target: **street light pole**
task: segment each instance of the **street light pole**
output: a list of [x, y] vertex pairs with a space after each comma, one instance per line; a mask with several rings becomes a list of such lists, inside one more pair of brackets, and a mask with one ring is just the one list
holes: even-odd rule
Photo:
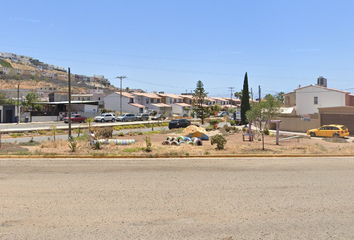
[[120, 115], [122, 115], [122, 79], [127, 77], [125, 76], [120, 76], [115, 78], [119, 78], [120, 80]]

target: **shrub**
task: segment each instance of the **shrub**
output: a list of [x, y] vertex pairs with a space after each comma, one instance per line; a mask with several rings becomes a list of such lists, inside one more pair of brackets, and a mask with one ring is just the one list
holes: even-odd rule
[[147, 152], [151, 152], [152, 150], [152, 145], [150, 137], [145, 137], [145, 140], [144, 138], [146, 145], [145, 151]]
[[212, 119], [209, 121], [210, 125], [214, 126], [214, 125], [219, 123], [220, 121], [217, 119]]
[[268, 127], [266, 127], [263, 132], [265, 135], [269, 135], [270, 133]]
[[120, 136], [124, 136], [124, 134], [125, 133], [121, 132], [117, 135]]
[[143, 135], [143, 133], [142, 132], [138, 132], [137, 135]]
[[68, 145], [71, 151], [72, 152], [76, 152], [77, 146], [77, 142], [75, 141], [69, 141], [69, 144]]
[[236, 124], [235, 120], [231, 120], [230, 123], [232, 126], [235, 126]]
[[224, 149], [224, 147], [227, 142], [227, 141], [222, 135], [218, 134], [211, 137], [211, 145], [217, 144], [215, 145], [217, 145], [217, 149], [220, 150]]

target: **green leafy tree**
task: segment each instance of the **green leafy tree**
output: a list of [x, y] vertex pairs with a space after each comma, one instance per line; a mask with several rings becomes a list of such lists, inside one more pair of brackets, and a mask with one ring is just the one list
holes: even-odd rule
[[204, 105], [206, 102], [207, 94], [209, 94], [205, 91], [203, 82], [200, 79], [197, 83], [196, 88], [194, 91], [193, 96], [193, 108], [196, 113], [198, 118], [201, 118], [202, 122], [202, 124], [204, 124], [205, 112], [206, 114], [208, 106], [204, 106]]
[[264, 151], [264, 133], [266, 129], [269, 129], [269, 122], [277, 116], [279, 115], [280, 111], [281, 102], [278, 100], [273, 96], [269, 94], [265, 96], [265, 98], [260, 102], [256, 102], [252, 104], [252, 108], [248, 111], [246, 112], [246, 116], [248, 120], [248, 121], [252, 122], [255, 127], [258, 128], [262, 135], [262, 148]]
[[275, 99], [281, 102], [282, 104], [284, 102], [284, 98], [283, 94], [286, 94], [284, 92], [280, 92], [278, 93], [273, 97], [277, 98]]
[[0, 93], [0, 105], [4, 105], [7, 104], [8, 101], [7, 101], [5, 93], [1, 92]]
[[247, 124], [248, 122], [246, 116], [246, 112], [251, 109], [250, 104], [249, 90], [248, 83], [248, 78], [247, 73], [246, 71], [244, 79], [244, 83], [242, 92], [241, 107], [241, 124]]
[[222, 109], [222, 107], [218, 104], [213, 104], [215, 105], [211, 106], [211, 113], [214, 114], [217, 112], [221, 111]]
[[25, 97], [26, 101], [26, 105], [29, 106], [33, 104], [34, 102], [38, 101], [40, 97], [39, 96], [36, 92], [31, 92], [27, 93]]
[[234, 96], [239, 99], [242, 99], [242, 96], [243, 90], [239, 91], [241, 92], [235, 92]]

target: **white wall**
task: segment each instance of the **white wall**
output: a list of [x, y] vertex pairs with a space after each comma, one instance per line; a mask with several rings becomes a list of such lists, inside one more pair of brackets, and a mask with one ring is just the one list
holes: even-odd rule
[[[328, 107], [345, 106], [345, 93], [326, 89], [313, 86], [310, 86], [305, 88], [296, 90], [296, 111], [297, 115], [312, 114], [318, 113], [318, 108], [323, 107]], [[318, 97], [318, 105], [314, 104], [314, 96]]]
[[[104, 97], [104, 107], [105, 109], [115, 111], [120, 112], [120, 94], [114, 93]], [[129, 98], [122, 96], [122, 112], [125, 113], [131, 113], [138, 114], [139, 112], [139, 108], [136, 107], [129, 104]]]
[[92, 113], [90, 112], [98, 113], [98, 106], [96, 105], [84, 105], [84, 111], [85, 113], [89, 112]]

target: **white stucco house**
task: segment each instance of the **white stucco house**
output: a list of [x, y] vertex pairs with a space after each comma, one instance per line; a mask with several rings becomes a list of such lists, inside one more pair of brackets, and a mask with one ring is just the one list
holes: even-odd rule
[[131, 93], [135, 96], [136, 102], [137, 103], [143, 105], [148, 109], [151, 109], [155, 111], [160, 114], [162, 114], [169, 115], [172, 111], [172, 107], [169, 105], [161, 101], [162, 97], [154, 93]]
[[318, 85], [308, 85], [310, 86], [300, 87], [294, 90], [296, 97], [296, 114], [299, 115], [314, 114], [318, 114], [319, 108], [330, 107], [353, 106], [354, 100], [354, 95], [349, 92], [343, 91], [322, 86]]
[[189, 114], [190, 108], [193, 107], [189, 104], [183, 102], [183, 97], [179, 95], [173, 94], [157, 94], [162, 97], [162, 102], [171, 106], [172, 108], [172, 113], [177, 114]]
[[[132, 94], [126, 92], [122, 92], [122, 112], [125, 113], [135, 113], [133, 114], [144, 113], [147, 109], [147, 107], [141, 104], [136, 102], [136, 98], [137, 97]], [[120, 98], [121, 100], [120, 92], [116, 92], [104, 97], [104, 108], [111, 111], [120, 111]]]

